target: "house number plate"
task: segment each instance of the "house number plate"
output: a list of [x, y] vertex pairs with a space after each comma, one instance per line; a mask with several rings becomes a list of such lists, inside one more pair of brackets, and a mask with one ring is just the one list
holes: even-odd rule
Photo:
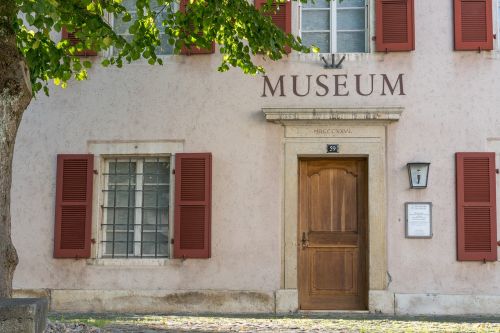
[[327, 153], [339, 153], [339, 144], [327, 144]]

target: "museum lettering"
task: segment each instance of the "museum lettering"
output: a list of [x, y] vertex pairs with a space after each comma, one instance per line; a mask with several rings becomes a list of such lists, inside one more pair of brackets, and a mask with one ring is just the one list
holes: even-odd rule
[[382, 96], [395, 95], [405, 95], [404, 86], [404, 74], [391, 75], [383, 74], [358, 74], [354, 75], [340, 74], [329, 75], [325, 74], [317, 75], [280, 75], [277, 79], [267, 76], [263, 76], [263, 91], [261, 97], [272, 97], [276, 96], [283, 97], [292, 96], [305, 97], [311, 95], [319, 97], [334, 96], [342, 97], [353, 95], [365, 96], [378, 95]]

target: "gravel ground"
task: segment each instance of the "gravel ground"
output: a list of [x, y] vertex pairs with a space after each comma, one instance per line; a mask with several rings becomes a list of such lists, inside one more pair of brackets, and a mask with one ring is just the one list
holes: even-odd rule
[[151, 316], [129, 315], [124, 316], [114, 315], [53, 315], [45, 333], [117, 333], [121, 332], [128, 333], [193, 332], [290, 332], [334, 333], [367, 332], [461, 332], [493, 332], [500, 333], [500, 318], [440, 317], [386, 317], [370, 315], [358, 316], [335, 315], [323, 316], [311, 316], [297, 315], [284, 317], [274, 316], [254, 316], [250, 317], [244, 316]]
[[88, 325], [81, 323], [53, 322], [48, 319], [47, 327], [44, 333], [77, 333], [75, 332], [84, 333], [100, 333], [104, 332], [100, 328], [88, 326]]

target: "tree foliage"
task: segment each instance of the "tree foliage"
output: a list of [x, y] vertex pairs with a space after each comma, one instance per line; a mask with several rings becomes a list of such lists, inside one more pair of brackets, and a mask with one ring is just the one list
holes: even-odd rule
[[[76, 52], [89, 49], [108, 55], [100, 59], [103, 66], [113, 65], [118, 67], [142, 58], [150, 64], [162, 64], [162, 59], [155, 54], [155, 50], [160, 46], [160, 30], [156, 22], [160, 19], [163, 32], [169, 37], [168, 41], [174, 48], [174, 52], [178, 53], [184, 45], [188, 47], [192, 46], [209, 47], [213, 41], [220, 45], [221, 61], [218, 71], [226, 71], [232, 67], [238, 67], [245, 73], [253, 74], [265, 71], [262, 67], [254, 64], [252, 56], [258, 54], [264, 55], [273, 60], [281, 59], [285, 54], [285, 45], [304, 53], [310, 50], [301, 45], [300, 39], [283, 32], [273, 24], [268, 16], [262, 15], [262, 11], [269, 11], [273, 0], [268, 0], [268, 4], [259, 11], [254, 8], [253, 1], [241, 0], [190, 0], [185, 12], [179, 11], [179, 0], [16, 0], [19, 15], [14, 28], [16, 32], [18, 48], [25, 58], [30, 71], [33, 93], [43, 90], [48, 94], [48, 84], [51, 80], [57, 85], [65, 86], [70, 79], [83, 80], [87, 78], [87, 69], [93, 65], [92, 61], [75, 56]], [[126, 39], [113, 31], [110, 18], [131, 23], [128, 30], [131, 38]], [[74, 33], [80, 41], [77, 45], [71, 45], [68, 40], [59, 41], [54, 32], [60, 33], [63, 27], [69, 32]], [[124, 2], [135, 2], [135, 13], [130, 12]], [[287, 0], [274, 0], [282, 3]]]

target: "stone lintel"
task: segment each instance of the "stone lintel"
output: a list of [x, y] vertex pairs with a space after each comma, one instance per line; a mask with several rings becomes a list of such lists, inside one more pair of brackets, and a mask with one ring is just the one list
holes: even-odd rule
[[399, 120], [404, 110], [404, 107], [353, 107], [331, 108], [293, 108], [270, 107], [262, 109], [267, 121], [283, 124], [289, 124], [314, 121], [326, 122], [331, 121], [367, 122], [388, 123], [395, 122]]

